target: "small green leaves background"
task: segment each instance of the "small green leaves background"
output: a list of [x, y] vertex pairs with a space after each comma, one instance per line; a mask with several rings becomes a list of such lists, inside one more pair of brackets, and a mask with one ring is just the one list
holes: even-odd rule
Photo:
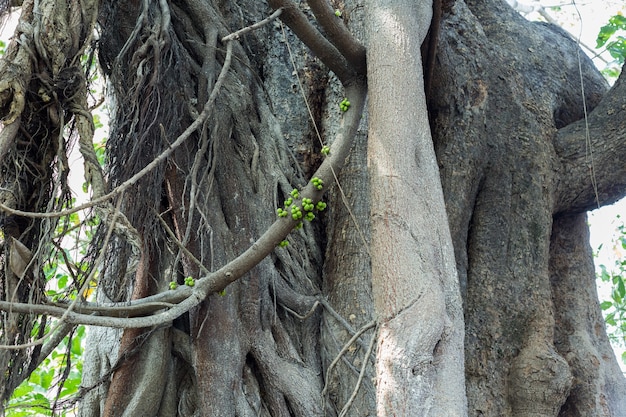
[[[601, 281], [609, 288], [608, 297], [601, 302], [600, 306], [603, 311], [604, 318], [607, 325], [607, 331], [609, 338], [614, 345], [625, 350], [621, 356], [622, 361], [626, 366], [626, 257], [615, 257], [613, 265], [600, 265], [597, 278]], [[617, 235], [612, 248], [608, 249], [615, 254], [622, 253], [626, 253], [626, 225], [623, 221], [616, 227]], [[602, 246], [598, 251], [602, 250]]]
[[596, 49], [604, 48], [614, 60], [614, 61], [601, 71], [605, 77], [612, 79], [618, 77], [622, 66], [626, 58], [626, 17], [618, 14], [611, 17], [608, 23], [601, 28], [596, 40]]

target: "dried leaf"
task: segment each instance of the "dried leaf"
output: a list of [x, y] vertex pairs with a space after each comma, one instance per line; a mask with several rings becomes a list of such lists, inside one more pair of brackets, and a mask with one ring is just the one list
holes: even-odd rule
[[23, 277], [27, 267], [29, 263], [32, 258], [32, 252], [22, 243], [18, 240], [12, 237], [11, 242], [9, 256], [9, 265], [12, 272], [17, 276], [21, 278]]

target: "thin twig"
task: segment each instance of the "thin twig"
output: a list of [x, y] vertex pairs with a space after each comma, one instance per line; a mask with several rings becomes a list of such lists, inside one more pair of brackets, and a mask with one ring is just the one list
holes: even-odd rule
[[196, 264], [199, 268], [201, 270], [206, 274], [210, 274], [212, 272], [204, 266], [201, 261], [196, 258], [193, 253], [192, 253], [186, 248], [167, 224], [160, 214], [156, 213], [157, 217], [163, 227], [174, 243], [184, 254], [188, 256], [190, 260]]
[[350, 397], [340, 412], [339, 417], [343, 417], [346, 415], [358, 393], [360, 387], [363, 380], [368, 362], [368, 360], [372, 353], [374, 345], [377, 339], [377, 331], [375, 331], [371, 338], [370, 343], [363, 359], [363, 361], [357, 382], [356, 383], [353, 391]]
[[233, 40], [237, 40], [243, 35], [251, 31], [261, 27], [268, 23], [269, 23], [277, 18], [281, 15], [283, 8], [279, 8], [268, 17], [254, 24], [239, 30], [228, 35], [222, 38], [222, 42], [225, 42]]
[[[330, 304], [325, 298], [320, 298], [320, 302], [324, 307], [329, 314], [336, 320], [352, 335], [356, 334], [356, 330], [338, 313], [334, 309]], [[365, 342], [358, 338], [359, 345], [363, 348], [365, 348]]]
[[316, 309], [321, 303], [318, 301], [316, 301], [309, 311], [304, 315], [301, 315], [287, 307], [283, 305], [281, 305], [283, 309], [284, 309], [288, 312], [296, 317], [301, 320], [305, 320], [310, 317], [314, 313]]
[[[360, 328], [350, 339], [344, 346], [331, 363], [327, 369], [325, 381], [325, 385], [322, 391], [322, 398], [326, 393], [328, 388], [330, 376], [332, 370], [336, 365], [342, 357], [349, 349], [356, 340], [364, 333], [371, 328], [376, 326], [378, 324], [374, 319]], [[364, 364], [366, 363], [369, 356], [365, 358]]]

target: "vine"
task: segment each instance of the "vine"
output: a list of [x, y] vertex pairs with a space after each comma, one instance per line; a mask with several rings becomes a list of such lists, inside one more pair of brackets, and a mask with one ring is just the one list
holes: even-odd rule
[[[138, 328], [155, 326], [169, 322], [195, 306], [209, 294], [222, 292], [226, 286], [239, 278], [285, 240], [291, 229], [301, 227], [300, 219], [314, 220], [313, 208], [322, 211], [327, 204], [320, 201], [325, 179], [336, 178], [336, 173], [341, 167], [349, 151], [351, 140], [355, 135], [364, 106], [366, 90], [364, 82], [351, 66], [340, 64], [339, 52], [304, 19], [300, 11], [291, 7], [289, 2], [277, 1], [272, 4], [276, 9], [275, 13], [262, 23], [266, 23], [280, 16], [292, 25], [299, 21], [304, 25], [293, 28], [302, 40], [315, 51], [336, 51], [324, 56], [325, 63], [338, 74], [346, 86], [346, 90], [353, 98], [351, 103], [346, 100], [342, 101], [345, 111], [351, 106], [356, 110], [345, 114], [342, 127], [333, 143], [333, 152], [327, 147], [324, 151], [326, 157], [305, 189], [295, 191], [307, 207], [314, 206], [304, 215], [300, 204], [292, 204], [289, 217], [279, 212], [279, 218], [252, 246], [226, 265], [218, 270], [195, 279], [192, 287], [188, 285], [131, 302], [124, 306], [102, 303], [97, 304], [85, 303], [70, 306], [42, 304], [37, 305], [0, 301], [0, 309], [23, 313], [47, 314], [56, 317], [62, 317], [66, 323], [125, 328]], [[0, 209], [12, 214], [33, 218], [51, 218], [64, 216], [102, 203], [122, 193], [153, 169], [160, 165], [202, 125], [210, 112], [228, 71], [232, 55], [232, 42], [243, 32], [238, 31], [222, 38], [226, 45], [226, 57], [219, 76], [202, 111], [180, 136], [171, 142], [168, 148], [137, 173], [110, 192], [71, 209], [42, 213], [13, 209], [0, 203]], [[359, 59], [364, 59], [364, 49], [357, 47]], [[91, 315], [93, 311], [100, 311], [98, 316]]]
[[[338, 182], [337, 174], [343, 165], [358, 127], [365, 104], [364, 50], [344, 28], [329, 30], [326, 38], [308, 22], [304, 25], [293, 23], [301, 21], [301, 12], [293, 8], [291, 2], [277, 2], [284, 3], [267, 19], [220, 38], [226, 46], [222, 67], [202, 110], [180, 135], [169, 140], [166, 148], [133, 175], [110, 190], [106, 189], [100, 165], [102, 161], [93, 147], [93, 119], [84, 103], [72, 109], [81, 153], [85, 161], [87, 174], [85, 188], [91, 188], [94, 197], [88, 203], [76, 206], [66, 205], [49, 206], [44, 212], [28, 211], [0, 200], [0, 210], [8, 214], [25, 218], [55, 221], [66, 216], [75, 217], [79, 211], [94, 208], [106, 231], [104, 239], [98, 242], [100, 248], [90, 255], [90, 269], [78, 264], [77, 269], [84, 279], [74, 298], [54, 297], [35, 303], [12, 300], [0, 301], [0, 308], [15, 314], [52, 316], [59, 319], [57, 325], [33, 334], [34, 342], [4, 346], [11, 349], [42, 345], [41, 352], [48, 352], [51, 343], [55, 345], [77, 324], [93, 325], [122, 328], [142, 328], [168, 324], [200, 303], [213, 293], [225, 295], [225, 287], [241, 277], [277, 247], [288, 247], [287, 237], [292, 230], [302, 228], [304, 220], [313, 221], [318, 213], [324, 211], [328, 204], [321, 200], [329, 182]], [[134, 248], [133, 256], [138, 258], [142, 244], [138, 234], [120, 208], [124, 192], [164, 164], [189, 137], [204, 126], [230, 68], [234, 44], [243, 34], [275, 19], [283, 14], [285, 18], [314, 51], [331, 51], [321, 57], [325, 64], [338, 74], [351, 101], [346, 98], [339, 104], [343, 114], [342, 125], [334, 140], [332, 154], [328, 145], [323, 145], [320, 151], [324, 160], [305, 187], [293, 190], [283, 207], [277, 210], [278, 219], [245, 251], [217, 271], [209, 271], [190, 253], [184, 251], [188, 239], [177, 237], [158, 214], [164, 230], [187, 257], [198, 266], [201, 273], [187, 276], [182, 280], [166, 283], [169, 290], [123, 304], [94, 302], [87, 301], [84, 295], [91, 291], [97, 278], [95, 265], [102, 264], [106, 248], [113, 233]], [[327, 11], [317, 12], [323, 25]], [[323, 305], [331, 312], [331, 307], [316, 300], [315, 305]], [[19, 110], [10, 116], [19, 121]], [[74, 282], [80, 282], [77, 274], [72, 276]], [[371, 354], [373, 344], [369, 345], [367, 356]], [[161, 133], [165, 137], [165, 130], [161, 124]], [[164, 15], [163, 26], [169, 23]], [[362, 381], [362, 374], [355, 391]], [[9, 128], [2, 133], [11, 133]]]

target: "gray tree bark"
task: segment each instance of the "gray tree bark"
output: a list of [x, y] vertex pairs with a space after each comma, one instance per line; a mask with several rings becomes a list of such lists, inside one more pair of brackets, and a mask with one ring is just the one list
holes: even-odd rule
[[[590, 63], [564, 31], [550, 25], [526, 22], [501, 1], [471, 1], [446, 3], [430, 104], [432, 124], [465, 307], [465, 371], [470, 415], [508, 416], [543, 415], [547, 416], [624, 415], [626, 388], [602, 328], [590, 252], [583, 211], [597, 206], [596, 191], [602, 205], [623, 195], [624, 167], [612, 163], [626, 144], [623, 134], [612, 129], [604, 116], [623, 110], [622, 80], [603, 99], [607, 85]], [[584, 139], [583, 99], [589, 111], [590, 142]], [[594, 162], [588, 159], [592, 150]]]
[[368, 61], [369, 123], [368, 161], [370, 181], [372, 240], [370, 247], [372, 266], [372, 282], [375, 310], [379, 319], [380, 333], [377, 348], [377, 416], [466, 416], [465, 380], [458, 370], [463, 368], [463, 316], [452, 244], [435, 154], [428, 126], [420, 47], [430, 26], [432, 4], [428, 2], [390, 1], [373, 1], [366, 4], [366, 17]]
[[[438, 49], [428, 95], [425, 99], [419, 48], [430, 23], [430, 3], [405, 1], [325, 2], [183, 0], [151, 2], [109, 0], [98, 3], [99, 53], [114, 101], [104, 193], [124, 182], [162, 153], [201, 113], [215, 86], [224, 81], [209, 118], [158, 167], [101, 210], [119, 205], [126, 223], [118, 223], [108, 246], [103, 246], [105, 226], [94, 242], [94, 253], [106, 252], [97, 301], [136, 305], [141, 299], [170, 293], [168, 283], [208, 275], [250, 247], [276, 219], [276, 211], [294, 188], [303, 189], [323, 160], [322, 145], [330, 146], [331, 161], [348, 127], [356, 134], [337, 183], [324, 182], [328, 209], [290, 234], [288, 247], [278, 248], [244, 276], [163, 327], [134, 329], [89, 328], [80, 413], [84, 416], [329, 416], [404, 415], [537, 416], [624, 416], [626, 385], [608, 344], [598, 304], [584, 212], [598, 203], [610, 203], [626, 193], [624, 76], [610, 91], [587, 59], [581, 56], [583, 92], [576, 44], [555, 27], [525, 22], [502, 1], [443, 1]], [[86, 1], [71, 2], [71, 17], [51, 7], [45, 14], [33, 13], [34, 1], [24, 1], [25, 19], [0, 68], [0, 106], [6, 125], [0, 134], [1, 172], [2, 233], [33, 249], [50, 247], [40, 232], [55, 224], [14, 210], [39, 211], [46, 207], [69, 138], [59, 140], [64, 123], [85, 123], [84, 101], [47, 93], [66, 67], [75, 67], [96, 14]], [[3, 388], [4, 399], [48, 349], [44, 348], [0, 354], [11, 378]], [[15, 304], [1, 326], [23, 320], [22, 332], [3, 326], [4, 343], [16, 343], [19, 334], [28, 335], [36, 317]], [[271, 15], [271, 7], [286, 6], [281, 19], [295, 27], [292, 32], [277, 20], [247, 33], [230, 46], [221, 38]], [[50, 22], [50, 15], [73, 24], [57, 25], [47, 49], [27, 30]], [[9, 296], [11, 239], [2, 243], [2, 302], [16, 302]], [[18, 301], [40, 300], [43, 276], [33, 272]], [[590, 179], [586, 148], [594, 150], [594, 180]], [[31, 271], [37, 272], [48, 251], [31, 250], [38, 255]], [[369, 104], [358, 127], [366, 83]], [[581, 103], [589, 108], [587, 143]], [[344, 97], [354, 102], [346, 113], [338, 108]], [[27, 182], [33, 169], [39, 169], [36, 183]]]

